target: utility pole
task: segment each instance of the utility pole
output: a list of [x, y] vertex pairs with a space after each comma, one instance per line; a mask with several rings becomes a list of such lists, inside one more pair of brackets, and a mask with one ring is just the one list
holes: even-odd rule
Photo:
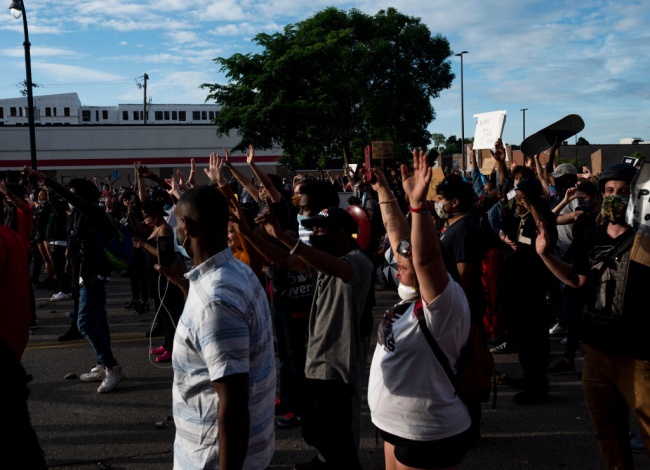
[[523, 114], [523, 134], [522, 143], [524, 139], [525, 141], [526, 136], [525, 125], [525, 115], [528, 108], [523, 108], [521, 110]]
[[148, 78], [149, 78], [147, 73], [145, 73], [143, 77], [144, 81], [143, 89], [144, 93], [143, 106], [143, 124], [146, 125], [147, 123], [147, 82]]

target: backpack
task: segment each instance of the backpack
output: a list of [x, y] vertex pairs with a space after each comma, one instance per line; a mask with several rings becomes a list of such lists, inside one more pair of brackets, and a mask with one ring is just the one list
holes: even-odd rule
[[103, 250], [109, 265], [111, 269], [118, 274], [123, 274], [127, 269], [132, 261], [134, 249], [132, 236], [127, 227], [123, 225], [114, 217], [110, 214], [106, 213], [112, 227], [111, 233], [108, 238], [103, 240]]
[[440, 348], [426, 325], [423, 313], [422, 299], [418, 299], [414, 311], [421, 330], [434, 353], [455, 389], [457, 395], [466, 405], [489, 401], [491, 391], [494, 387], [493, 409], [496, 404], [496, 376], [493, 356], [488, 350], [483, 341], [481, 333], [476, 325], [471, 324], [467, 343], [461, 350], [461, 354], [457, 364], [457, 374], [453, 373], [449, 364], [449, 360]]

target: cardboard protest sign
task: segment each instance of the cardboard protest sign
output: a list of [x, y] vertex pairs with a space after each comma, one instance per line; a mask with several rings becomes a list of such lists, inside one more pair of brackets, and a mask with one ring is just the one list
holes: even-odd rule
[[436, 168], [432, 169], [432, 178], [430, 183], [428, 192], [427, 196], [427, 200], [433, 201], [437, 200], [436, 188], [438, 184], [444, 180], [445, 175], [443, 170], [440, 166]]
[[496, 160], [492, 156], [490, 149], [483, 149], [478, 153], [480, 153], [481, 163], [481, 167], [480, 169], [481, 173], [487, 176], [491, 174], [494, 170], [496, 166]]
[[372, 141], [372, 159], [393, 159], [393, 141]]
[[631, 193], [626, 214], [626, 220], [636, 231], [634, 242], [630, 254], [630, 259], [650, 267], [650, 165], [643, 163], [631, 184]]
[[602, 154], [600, 149], [599, 149], [591, 155], [591, 173], [594, 174], [598, 174], [602, 173]]
[[476, 114], [474, 116], [477, 120], [476, 130], [474, 136], [473, 147], [475, 150], [488, 149], [494, 148], [494, 142], [502, 136], [506, 118], [506, 110], [498, 111]]

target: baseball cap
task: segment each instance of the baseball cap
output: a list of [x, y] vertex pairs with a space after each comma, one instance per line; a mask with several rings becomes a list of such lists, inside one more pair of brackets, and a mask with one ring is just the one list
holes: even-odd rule
[[341, 228], [345, 229], [348, 234], [353, 235], [357, 230], [357, 224], [353, 217], [343, 208], [332, 206], [324, 209], [315, 216], [302, 221], [302, 225], [307, 229], [311, 229], [314, 227], [321, 227], [331, 229], [336, 229]]
[[572, 164], [567, 163], [559, 164], [554, 172], [549, 175], [553, 177], [557, 178], [561, 177], [565, 175], [577, 175], [577, 171], [576, 167]]

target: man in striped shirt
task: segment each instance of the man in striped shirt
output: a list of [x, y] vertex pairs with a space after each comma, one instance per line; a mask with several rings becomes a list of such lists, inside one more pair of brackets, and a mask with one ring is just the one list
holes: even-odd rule
[[[271, 318], [266, 295], [258, 279], [248, 266], [234, 259], [227, 240], [228, 208], [226, 200], [217, 189], [205, 185], [191, 189], [182, 196], [177, 205], [176, 214], [178, 222], [176, 230], [178, 241], [194, 259], [195, 268], [185, 274], [186, 281], [179, 284], [187, 293], [186, 303], [176, 331], [173, 360], [174, 375], [173, 388], [173, 409], [176, 431], [174, 450], [174, 469], [267, 469], [274, 453], [274, 417], [276, 378]], [[171, 276], [170, 281], [179, 282]]]

